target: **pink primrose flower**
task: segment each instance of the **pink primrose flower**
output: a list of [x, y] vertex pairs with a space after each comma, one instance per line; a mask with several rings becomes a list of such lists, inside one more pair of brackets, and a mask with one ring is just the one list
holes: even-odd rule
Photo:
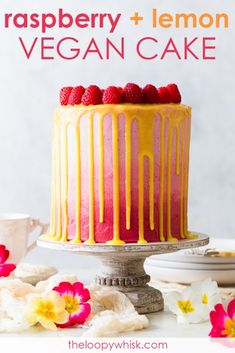
[[210, 319], [212, 326], [212, 328], [209, 334], [212, 338], [235, 338], [235, 299], [234, 299], [229, 302], [229, 303], [227, 307], [227, 311], [225, 311], [224, 307], [220, 304], [215, 305], [214, 310], [210, 312]]
[[69, 314], [69, 317], [66, 323], [56, 325], [59, 327], [70, 327], [78, 324], [80, 325], [84, 323], [88, 317], [91, 311], [90, 304], [86, 302], [90, 299], [90, 294], [88, 289], [84, 287], [81, 282], [77, 282], [73, 284], [66, 282], [62, 282], [57, 286], [52, 289], [58, 292], [64, 299], [66, 304], [65, 308]]
[[16, 267], [15, 264], [7, 264], [6, 262], [9, 256], [9, 251], [4, 245], [0, 245], [0, 277], [8, 277], [12, 271], [14, 271]]

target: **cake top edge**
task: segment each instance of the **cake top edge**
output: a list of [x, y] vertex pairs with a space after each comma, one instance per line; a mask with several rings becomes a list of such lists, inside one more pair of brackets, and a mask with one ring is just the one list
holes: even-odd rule
[[126, 116], [141, 116], [144, 118], [154, 115], [159, 114], [174, 119], [182, 115], [178, 114], [182, 114], [186, 117], [191, 117], [192, 108], [189, 106], [181, 104], [135, 104], [126, 103], [122, 104], [106, 104], [83, 106], [85, 105], [64, 106], [56, 108], [54, 114], [56, 120], [58, 116], [65, 117], [73, 119], [77, 117], [95, 115], [103, 116], [114, 115], [120, 115], [124, 114]]
[[145, 109], [147, 110], [170, 109], [174, 108], [175, 110], [190, 109], [191, 111], [192, 107], [191, 106], [183, 104], [178, 104], [172, 103], [164, 104], [158, 103], [160, 104], [136, 104], [126, 103], [122, 103], [120, 104], [101, 104], [85, 106], [81, 104], [71, 105], [61, 106], [55, 109], [58, 110], [76, 110], [87, 111], [87, 112], [95, 110], [102, 110], [111, 111], [115, 109], [121, 112], [121, 111], [130, 110], [138, 110]]
[[117, 105], [127, 103], [136, 105], [140, 105], [172, 104], [181, 104], [181, 95], [177, 85], [175, 83], [171, 83], [166, 86], [157, 88], [157, 87], [151, 84], [147, 84], [142, 88], [134, 83], [127, 83], [124, 88], [116, 86], [110, 86], [105, 89], [102, 89], [95, 85], [91, 85], [86, 88], [80, 85], [75, 87], [69, 86], [63, 87], [60, 91], [60, 102], [61, 106], [75, 106], [79, 105], [83, 106], [106, 105]]

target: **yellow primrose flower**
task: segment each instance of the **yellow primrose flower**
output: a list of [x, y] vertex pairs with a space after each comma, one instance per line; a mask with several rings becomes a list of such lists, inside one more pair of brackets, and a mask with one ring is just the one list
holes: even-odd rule
[[69, 315], [65, 308], [66, 304], [64, 298], [60, 296], [56, 291], [51, 291], [47, 293], [42, 297], [40, 296], [35, 296], [30, 299], [27, 305], [26, 314], [26, 320], [32, 325], [36, 325], [34, 324], [39, 323], [45, 328], [51, 330], [57, 330], [56, 324], [61, 324], [65, 323], [68, 319]]

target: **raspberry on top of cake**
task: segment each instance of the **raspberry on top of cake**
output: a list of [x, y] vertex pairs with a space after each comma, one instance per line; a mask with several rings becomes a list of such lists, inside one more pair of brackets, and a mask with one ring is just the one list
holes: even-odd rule
[[89, 85], [86, 89], [82, 86], [70, 87], [63, 87], [60, 92], [60, 102], [62, 106], [71, 105], [77, 105], [82, 104], [86, 106], [90, 105], [107, 104], [120, 104], [124, 103], [141, 104], [167, 104], [172, 103], [179, 104], [181, 101], [181, 95], [176, 84], [172, 83], [164, 87], [157, 88], [154, 85], [148, 84], [143, 88], [134, 83], [127, 83], [125, 87], [110, 86], [105, 89], [101, 89], [95, 85]]

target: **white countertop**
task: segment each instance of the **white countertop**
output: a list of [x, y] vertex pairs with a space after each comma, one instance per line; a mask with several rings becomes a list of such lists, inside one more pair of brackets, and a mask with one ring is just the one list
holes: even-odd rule
[[[210, 330], [210, 323], [193, 324], [187, 325], [177, 324], [176, 318], [171, 314], [167, 312], [162, 312], [158, 313], [150, 314], [147, 315], [150, 321], [150, 325], [149, 328], [139, 331], [127, 332], [116, 335], [116, 337], [158, 337], [207, 337]], [[62, 329], [58, 329], [58, 331], [54, 332], [36, 328], [31, 328], [30, 330], [17, 334], [4, 334], [4, 336], [15, 337], [64, 337], [68, 336], [71, 337], [81, 337], [85, 329], [77, 328]]]
[[[209, 322], [197, 324], [190, 324], [186, 325], [182, 324], [177, 324], [176, 317], [172, 314], [168, 312], [163, 311], [156, 313], [146, 315], [148, 316], [150, 322], [150, 326], [146, 329], [140, 331], [120, 333], [116, 337], [181, 337], [207, 337], [210, 330], [210, 324]], [[60, 329], [55, 332], [48, 331], [41, 328], [32, 328], [25, 332], [17, 334], [4, 334], [4, 336], [25, 337], [59, 337], [74, 336], [79, 337], [83, 335], [84, 329], [82, 328], [78, 328]], [[94, 275], [94, 270], [90, 270], [80, 269], [79, 272], [71, 269], [65, 269], [58, 272], [64, 274], [76, 274], [81, 282], [88, 284], [91, 282]], [[151, 285], [156, 286], [155, 283], [151, 283]]]

